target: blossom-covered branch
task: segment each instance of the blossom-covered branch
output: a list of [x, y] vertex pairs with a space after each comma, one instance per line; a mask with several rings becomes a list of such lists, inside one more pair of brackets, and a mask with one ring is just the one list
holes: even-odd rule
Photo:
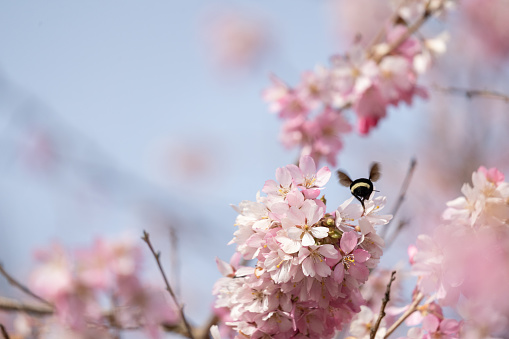
[[385, 117], [389, 106], [396, 106], [403, 102], [410, 104], [416, 96], [426, 98], [428, 92], [417, 83], [417, 78], [429, 68], [434, 57], [445, 50], [446, 35], [442, 35], [432, 39], [417, 38], [412, 35], [431, 17], [446, 10], [453, 3], [449, 0], [404, 1], [380, 35], [383, 41], [377, 38], [374, 45], [366, 49], [357, 44], [348, 54], [331, 56], [330, 67], [318, 66], [315, 71], [304, 72], [298, 86], [292, 87], [272, 75], [272, 85], [264, 93], [264, 99], [270, 104], [270, 111], [278, 114], [284, 121], [281, 137], [283, 144], [288, 147], [301, 147], [301, 154], [311, 155], [317, 162], [324, 159], [332, 165], [336, 165], [336, 156], [343, 146], [342, 137], [351, 131], [352, 127], [344, 115], [344, 110], [351, 107], [355, 111], [357, 118], [357, 129], [362, 134], [368, 134], [370, 130], [378, 124], [379, 120]]
[[[257, 196], [256, 202], [243, 201], [236, 209], [239, 214], [236, 221], [238, 228], [231, 242], [237, 245], [237, 252], [229, 263], [218, 260], [218, 268], [224, 276], [215, 284], [214, 293], [218, 296], [216, 307], [229, 328], [234, 330], [237, 338], [257, 338], [267, 336], [279, 338], [330, 338], [359, 312], [364, 302], [359, 288], [368, 280], [369, 270], [376, 267], [382, 254], [383, 241], [376, 233], [375, 226], [387, 224], [391, 216], [378, 214], [385, 204], [385, 197], [375, 197], [365, 201], [365, 214], [361, 205], [352, 203], [353, 197], [343, 203], [334, 212], [326, 212], [325, 198], [318, 198], [332, 174], [326, 166], [317, 171], [314, 160], [309, 156], [301, 156], [299, 166], [291, 165], [276, 169], [276, 180], [267, 180], [262, 190], [267, 196]], [[239, 266], [240, 258], [256, 261], [255, 267]], [[228, 334], [228, 328], [223, 326], [223, 333]]]
[[[464, 195], [447, 203], [448, 207], [443, 214], [443, 223], [435, 228], [432, 235], [420, 234], [415, 245], [409, 248], [410, 260], [412, 264], [412, 273], [419, 277], [417, 286], [421, 294], [430, 295], [427, 308], [431, 307], [435, 310], [425, 317], [422, 329], [411, 329], [413, 334], [460, 335], [465, 338], [479, 338], [496, 337], [507, 332], [507, 316], [509, 309], [508, 299], [504, 297], [507, 288], [501, 282], [509, 280], [509, 230], [507, 222], [509, 218], [509, 185], [504, 179], [504, 175], [495, 168], [488, 169], [481, 166], [472, 176], [472, 185], [466, 183], [461, 190]], [[446, 306], [454, 309], [464, 318], [461, 322], [451, 319], [444, 319], [441, 309]]]

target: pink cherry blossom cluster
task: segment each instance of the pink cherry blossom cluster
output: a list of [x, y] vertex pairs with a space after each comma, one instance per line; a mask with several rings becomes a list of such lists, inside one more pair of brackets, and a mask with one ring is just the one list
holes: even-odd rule
[[[129, 241], [107, 241], [99, 239], [90, 247], [76, 251], [72, 257], [60, 245], [55, 245], [48, 249], [38, 251], [37, 258], [41, 263], [32, 273], [30, 283], [32, 290], [53, 305], [61, 330], [53, 328], [52, 331], [62, 332], [61, 338], [97, 337], [106, 338], [114, 338], [111, 329], [118, 328], [143, 329], [150, 338], [159, 338], [160, 324], [165, 323], [170, 324], [178, 322], [178, 316], [174, 306], [166, 300], [164, 291], [152, 287], [141, 281], [139, 274], [142, 259], [140, 249]], [[106, 306], [111, 310], [105, 312]]]
[[460, 339], [460, 331], [462, 327], [462, 322], [454, 319], [446, 318], [443, 313], [442, 307], [433, 301], [424, 305], [420, 308], [408, 318], [407, 323], [409, 326], [422, 324], [420, 327], [413, 327], [408, 330], [406, 339], [431, 339], [435, 338], [452, 339]]
[[[342, 149], [342, 137], [353, 129], [344, 115], [344, 110], [352, 106], [357, 118], [357, 128], [360, 134], [365, 135], [385, 117], [390, 106], [398, 106], [402, 101], [410, 105], [415, 96], [427, 98], [427, 91], [417, 84], [418, 76], [428, 69], [435, 55], [445, 50], [445, 34], [433, 39], [416, 38], [410, 34], [408, 25], [394, 24], [383, 31], [383, 42], [377, 43], [366, 49], [357, 44], [349, 54], [332, 56], [329, 67], [319, 66], [316, 70], [303, 73], [300, 83], [293, 87], [286, 84], [277, 77], [272, 76], [272, 84], [263, 93], [264, 100], [268, 102], [270, 111], [277, 114], [284, 120], [281, 136], [282, 143], [287, 147], [301, 147], [301, 154], [311, 155], [317, 161], [323, 159], [335, 166], [338, 152]], [[408, 6], [421, 4], [423, 1], [415, 1], [402, 8], [410, 10]], [[419, 14], [427, 15], [429, 10]]]
[[417, 246], [413, 246], [409, 249], [413, 274], [419, 276], [418, 285], [419, 290], [443, 306], [452, 306], [462, 317], [464, 321], [461, 338], [483, 338], [489, 335], [495, 336], [508, 333], [509, 327], [509, 299], [502, 297], [508, 292], [505, 282], [509, 281], [509, 184], [504, 181], [504, 175], [495, 168], [487, 169], [482, 167], [471, 176], [473, 185], [465, 184], [462, 189], [463, 196], [449, 202], [443, 216], [444, 222], [436, 228], [432, 236], [420, 235], [417, 240]]
[[327, 214], [325, 198], [318, 197], [331, 175], [330, 169], [324, 167], [317, 171], [313, 159], [309, 156], [302, 156], [299, 166], [291, 165], [276, 169], [276, 181], [268, 179], [262, 190], [267, 196], [258, 195], [256, 201], [243, 201], [236, 209], [239, 214], [236, 220], [237, 230], [231, 243], [236, 243], [237, 259], [241, 256], [246, 260], [256, 260], [255, 267], [240, 266], [237, 260], [229, 264], [218, 260], [218, 267], [224, 276], [215, 285], [214, 292], [217, 296], [216, 307], [229, 310], [227, 325], [234, 329], [237, 338], [259, 338], [263, 337], [282, 338], [329, 338], [355, 315], [365, 302], [358, 288], [368, 280], [369, 270], [377, 266], [381, 255], [384, 242], [376, 233], [375, 226], [388, 223], [392, 216], [375, 214], [385, 205], [385, 197], [378, 197], [365, 202], [365, 212], [359, 204], [352, 204], [353, 196], [332, 212]]

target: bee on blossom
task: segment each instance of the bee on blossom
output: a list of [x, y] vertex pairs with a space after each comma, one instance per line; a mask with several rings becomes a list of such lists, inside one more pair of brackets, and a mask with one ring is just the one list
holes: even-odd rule
[[363, 208], [363, 214], [365, 213], [365, 209], [364, 201], [369, 199], [371, 195], [374, 190], [373, 182], [375, 182], [379, 179], [381, 175], [380, 168], [380, 163], [374, 162], [371, 166], [370, 171], [369, 178], [361, 178], [353, 180], [345, 173], [340, 170], [337, 171], [338, 178], [340, 184], [346, 187], [349, 187], [352, 194], [357, 200], [359, 200]]

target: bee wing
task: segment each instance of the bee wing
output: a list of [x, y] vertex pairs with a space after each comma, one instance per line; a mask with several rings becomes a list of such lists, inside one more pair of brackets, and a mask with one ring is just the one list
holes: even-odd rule
[[345, 173], [339, 170], [338, 169], [337, 174], [339, 181], [339, 183], [344, 186], [348, 187], [351, 185], [352, 181], [349, 176]]
[[371, 164], [369, 179], [374, 182], [375, 182], [379, 179], [381, 175], [380, 168], [380, 164], [376, 162], [375, 162]]

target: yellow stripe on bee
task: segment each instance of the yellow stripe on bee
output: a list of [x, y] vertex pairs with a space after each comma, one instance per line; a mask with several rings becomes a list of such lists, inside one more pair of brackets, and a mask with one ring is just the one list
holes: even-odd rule
[[351, 187], [351, 192], [355, 192], [353, 191], [359, 187], [365, 187], [370, 188], [368, 187], [372, 186], [367, 183], [363, 182], [358, 182], [360, 183], [357, 183]]

